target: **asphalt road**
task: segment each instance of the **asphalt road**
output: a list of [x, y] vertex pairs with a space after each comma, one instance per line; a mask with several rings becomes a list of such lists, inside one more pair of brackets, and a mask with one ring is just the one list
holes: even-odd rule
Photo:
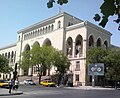
[[36, 85], [31, 86], [21, 85], [23, 86], [19, 86], [21, 87], [18, 89], [23, 91], [23, 94], [21, 95], [16, 95], [6, 96], [0, 97], [1, 98], [120, 98], [120, 90], [88, 90], [72, 89], [59, 88], [51, 87], [42, 87], [37, 85], [35, 86]]

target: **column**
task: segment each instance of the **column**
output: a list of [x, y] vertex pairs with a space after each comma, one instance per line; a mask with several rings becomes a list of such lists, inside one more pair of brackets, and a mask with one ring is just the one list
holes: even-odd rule
[[20, 72], [19, 75], [22, 76], [24, 75], [24, 70], [20, 68]]
[[75, 56], [75, 42], [73, 42], [73, 44], [72, 55], [73, 59]]
[[31, 76], [32, 74], [32, 68], [29, 68], [28, 75]]

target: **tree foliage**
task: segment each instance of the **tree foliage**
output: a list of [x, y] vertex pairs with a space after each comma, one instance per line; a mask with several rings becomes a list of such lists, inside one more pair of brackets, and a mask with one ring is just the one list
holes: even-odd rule
[[20, 67], [24, 69], [28, 68], [32, 66], [37, 66], [38, 68], [39, 73], [42, 75], [46, 75], [46, 70], [50, 71], [51, 67], [54, 66], [57, 68], [56, 72], [62, 74], [64, 74], [69, 67], [70, 65], [70, 63], [67, 57], [60, 51], [56, 49], [51, 46], [46, 46], [46, 45], [42, 47], [41, 48], [38, 44], [34, 44], [32, 47], [32, 49], [28, 51], [24, 51], [22, 54], [23, 58], [22, 56], [22, 59]]
[[[48, 9], [49, 8], [53, 7], [53, 5], [56, 1], [54, 0], [49, 0], [47, 4]], [[68, 2], [68, 0], [57, 0], [57, 5], [58, 4], [61, 5], [69, 3]]]
[[106, 78], [110, 80], [116, 81], [120, 80], [120, 51], [115, 51], [111, 50], [111, 52], [110, 50], [108, 54], [104, 59], [104, 60], [106, 64], [106, 70], [107, 74], [106, 72]]
[[8, 59], [5, 59], [7, 58], [1, 55], [0, 56], [0, 72], [3, 73], [9, 73], [13, 70], [10, 66], [9, 68], [8, 62], [9, 63]]
[[70, 64], [70, 62], [66, 55], [61, 51], [57, 51], [54, 53], [54, 57], [53, 64], [57, 69], [56, 68], [57, 79], [58, 77], [57, 81], [58, 80], [57, 82], [59, 87], [59, 85], [61, 80], [64, 75], [69, 68]]
[[27, 69], [33, 65], [31, 65], [30, 54], [30, 50], [27, 50], [23, 52], [22, 55], [22, 59], [20, 63], [20, 67], [23, 69]]
[[97, 48], [92, 48], [87, 51], [87, 62], [90, 63], [103, 63], [104, 62], [104, 58], [108, 53], [106, 52], [108, 51], [103, 49], [99, 47]]
[[66, 74], [66, 72], [69, 68], [70, 64], [70, 62], [66, 55], [61, 51], [56, 51], [54, 55], [54, 59], [53, 64], [56, 68], [57, 66], [57, 68], [56, 72], [62, 74], [63, 76], [65, 72]]
[[101, 48], [92, 48], [88, 50], [87, 53], [87, 62], [90, 63], [104, 63], [105, 67], [105, 78], [108, 80], [112, 81], [116, 81], [120, 80], [120, 52], [118, 49], [117, 51], [113, 50], [105, 50]]
[[98, 14], [95, 15], [94, 20], [96, 21], [100, 21], [99, 25], [103, 27], [105, 27], [105, 25], [106, 25], [108, 21], [110, 16], [116, 16], [118, 17], [114, 20], [117, 24], [118, 22], [119, 27], [118, 25], [118, 30], [120, 30], [120, 0], [104, 0], [104, 1], [100, 8], [101, 9], [102, 17]]
[[[96, 21], [100, 21], [99, 24], [100, 26], [105, 27], [108, 21], [109, 21], [109, 17], [112, 16], [117, 16], [117, 17], [114, 21], [119, 25], [118, 28], [119, 31], [120, 29], [120, 0], [104, 0], [100, 8], [101, 10], [102, 16], [98, 15], [100, 14], [95, 14], [94, 18], [92, 18]], [[57, 2], [57, 4], [61, 5], [69, 3], [68, 2], [68, 0], [48, 0], [47, 6], [48, 8], [52, 8], [54, 3]]]

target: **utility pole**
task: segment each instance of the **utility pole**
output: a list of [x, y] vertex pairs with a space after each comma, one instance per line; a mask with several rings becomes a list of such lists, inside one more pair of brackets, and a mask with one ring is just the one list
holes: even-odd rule
[[14, 82], [16, 80], [17, 76], [17, 63], [15, 63], [15, 71], [13, 72], [13, 76]]

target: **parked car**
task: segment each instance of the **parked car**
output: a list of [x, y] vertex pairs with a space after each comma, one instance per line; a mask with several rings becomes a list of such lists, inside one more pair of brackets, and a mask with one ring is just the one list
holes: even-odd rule
[[27, 85], [36, 85], [36, 84], [33, 80], [29, 79], [25, 79], [27, 80], [24, 80], [24, 84]]
[[42, 85], [48, 87], [56, 87], [56, 83], [50, 80], [44, 80], [39, 83]]
[[9, 84], [7, 80], [0, 80], [0, 87], [9, 88]]

